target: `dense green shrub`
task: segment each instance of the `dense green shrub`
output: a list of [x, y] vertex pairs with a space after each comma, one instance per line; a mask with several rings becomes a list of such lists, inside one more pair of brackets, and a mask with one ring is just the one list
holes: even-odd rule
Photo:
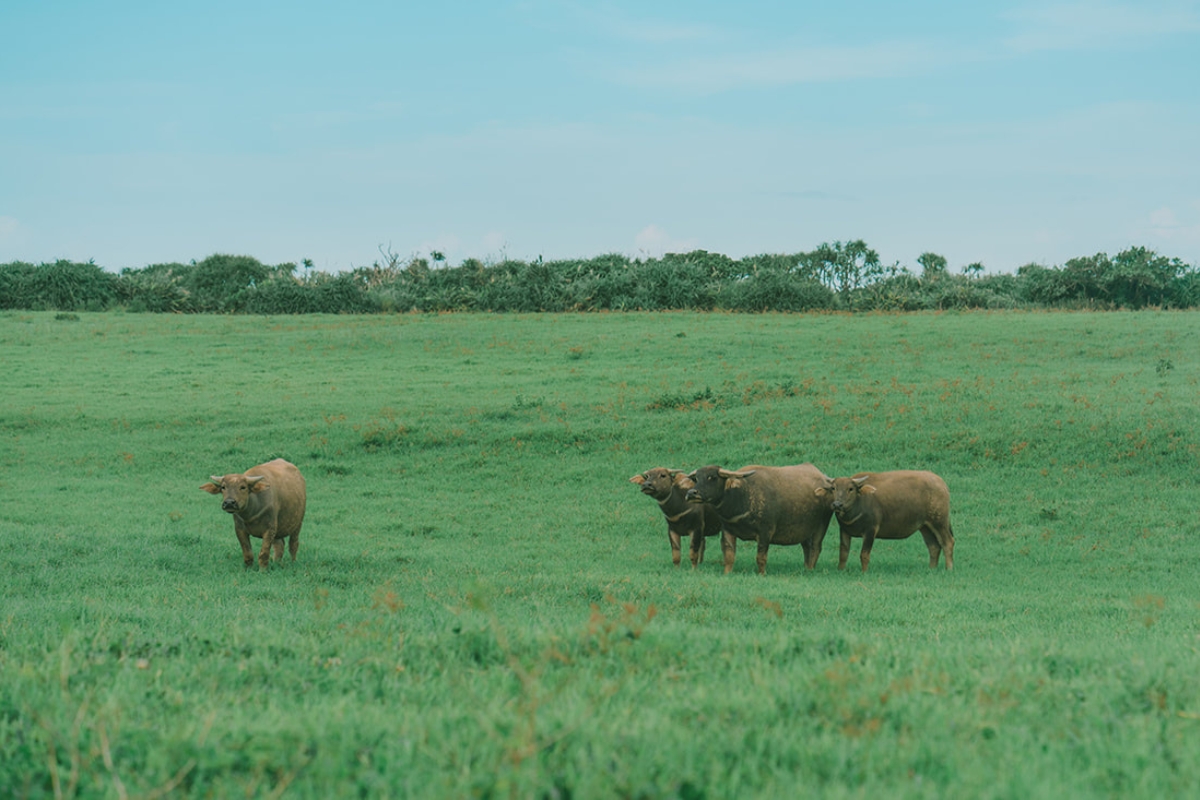
[[125, 268], [121, 273], [117, 283], [119, 300], [130, 312], [181, 312], [194, 310], [190, 292], [185, 288], [185, 278], [194, 267], [187, 265], [172, 263], [151, 265], [141, 269]]
[[606, 255], [576, 264], [568, 291], [571, 307], [576, 310], [586, 311], [606, 309], [615, 310], [629, 310], [637, 308], [638, 274], [633, 264], [622, 255]]
[[720, 282], [738, 278], [746, 274], [746, 269], [740, 261], [736, 261], [725, 255], [701, 250], [697, 250], [682, 254], [667, 253], [662, 259], [663, 262], [682, 265], [697, 270], [708, 278]]
[[652, 260], [636, 266], [633, 282], [633, 307], [646, 310], [708, 309], [713, 306], [713, 294], [709, 288], [711, 282], [705, 264], [685, 261]]
[[257, 287], [245, 297], [244, 309], [247, 313], [258, 314], [295, 314], [318, 313], [322, 310], [314, 287], [310, 284], [294, 280], [282, 279], [267, 282]]
[[0, 309], [33, 309], [33, 299], [26, 290], [26, 285], [29, 273], [36, 269], [34, 265], [23, 262], [11, 262], [0, 266]]
[[1071, 259], [1060, 268], [1054, 269], [1029, 264], [1018, 271], [1018, 276], [1024, 279], [1021, 290], [1026, 299], [1039, 305], [1056, 306], [1064, 305], [1106, 308], [1195, 307], [1197, 298], [1189, 295], [1188, 276], [1197, 274], [1179, 259], [1160, 256], [1144, 247], [1133, 247], [1111, 258], [1105, 253]]
[[539, 312], [637, 310], [807, 311], [811, 310], [888, 311], [1019, 308], [1200, 308], [1200, 270], [1142, 247], [1129, 248], [1112, 257], [1104, 253], [1071, 259], [1059, 268], [1029, 263], [1013, 274], [984, 275], [981, 263], [966, 265], [958, 275], [949, 271], [945, 258], [929, 251], [919, 256], [920, 276], [898, 264], [885, 265], [862, 240], [824, 244], [809, 253], [765, 254], [739, 259], [701, 250], [644, 260], [611, 253], [584, 260], [533, 261], [505, 260], [491, 265], [472, 258], [455, 267], [413, 256], [406, 262], [389, 253], [386, 262], [335, 274], [308, 271], [297, 277], [295, 264], [265, 265], [252, 257], [216, 254], [194, 264], [156, 264], [111, 275], [92, 263], [0, 264], [0, 309], [104, 310], [118, 305], [132, 311], [248, 313], [268, 314], [482, 311], [495, 312]]
[[1174, 308], [1195, 308], [1200, 307], [1200, 271], [1192, 269], [1177, 275], [1171, 282], [1168, 293], [1171, 300], [1169, 305]]
[[836, 297], [830, 288], [811, 278], [770, 265], [726, 285], [719, 298], [720, 307], [731, 310], [760, 312], [765, 311], [806, 311], [833, 308]]
[[0, 308], [73, 311], [80, 310], [103, 310], [109, 307], [117, 297], [117, 277], [91, 262], [83, 263], [59, 260], [51, 264], [34, 265], [22, 262], [0, 265]]
[[343, 273], [335, 276], [320, 275], [309, 284], [315, 295], [317, 310], [321, 313], [364, 313], [380, 311], [379, 302], [368, 294], [360, 278], [352, 273]]
[[191, 294], [197, 310], [211, 312], [242, 311], [248, 299], [247, 293], [271, 274], [271, 270], [253, 257], [216, 254], [205, 259], [188, 272], [186, 279], [186, 287]]
[[241, 310], [247, 313], [263, 314], [348, 313], [368, 313], [381, 311], [380, 299], [366, 291], [364, 279], [353, 271], [332, 276], [321, 272], [307, 279], [298, 279], [290, 275], [278, 274], [264, 282], [239, 293]]

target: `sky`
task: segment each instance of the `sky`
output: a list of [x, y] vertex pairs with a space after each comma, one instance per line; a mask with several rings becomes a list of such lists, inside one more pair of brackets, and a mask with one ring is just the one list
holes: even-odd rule
[[571, 259], [616, 252], [641, 259], [700, 249], [736, 257], [812, 250], [822, 243], [863, 239], [887, 263], [910, 267], [927, 250], [946, 256], [952, 271], [978, 261], [991, 273], [1139, 246], [1200, 266], [1200, 0], [1111, 2], [913, 0], [613, 2], [522, 0], [518, 2], [256, 2], [8, 0], [0, 5], [0, 261], [90, 260], [112, 271], [230, 252], [273, 264], [311, 260], [317, 270], [332, 272], [438, 251], [453, 265], [467, 259]]

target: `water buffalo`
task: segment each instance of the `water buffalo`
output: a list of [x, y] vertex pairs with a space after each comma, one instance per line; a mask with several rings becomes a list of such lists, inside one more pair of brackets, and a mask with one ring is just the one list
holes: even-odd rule
[[290, 560], [295, 561], [306, 504], [306, 490], [304, 478], [294, 465], [282, 459], [276, 459], [239, 474], [213, 475], [210, 482], [199, 487], [210, 494], [223, 496], [222, 509], [234, 516], [235, 531], [242, 549], [245, 567], [254, 563], [249, 537], [259, 538], [263, 540], [258, 560], [260, 569], [268, 568], [271, 548], [274, 547], [276, 561], [282, 560], [284, 539], [289, 539]]
[[690, 538], [690, 558], [693, 569], [702, 562], [705, 548], [706, 537], [718, 535], [721, 528], [720, 520], [715, 510], [710, 505], [689, 503], [685, 497], [694, 484], [683, 471], [657, 467], [629, 479], [640, 486], [642, 492], [657, 501], [662, 512], [666, 519], [673, 563], [678, 567], [681, 562], [681, 540], [685, 537]]
[[831, 509], [838, 519], [840, 530], [839, 569], [844, 569], [848, 559], [852, 537], [863, 539], [860, 557], [863, 572], [868, 569], [872, 547], [876, 539], [905, 539], [919, 530], [929, 551], [931, 568], [936, 568], [940, 554], [944, 551], [947, 571], [953, 568], [954, 538], [950, 522], [949, 491], [943, 479], [929, 471], [902, 470], [889, 472], [863, 473], [828, 481], [816, 493], [828, 497]]
[[737, 539], [757, 542], [757, 572], [765, 574], [768, 549], [771, 544], [802, 545], [807, 569], [815, 568], [832, 513], [830, 505], [814, 493], [830, 479], [811, 463], [791, 466], [775, 467], [751, 465], [732, 472], [714, 465], [704, 467], [689, 475], [696, 485], [687, 493], [688, 501], [708, 503], [716, 509], [723, 528], [722, 546], [727, 574], [732, 570]]

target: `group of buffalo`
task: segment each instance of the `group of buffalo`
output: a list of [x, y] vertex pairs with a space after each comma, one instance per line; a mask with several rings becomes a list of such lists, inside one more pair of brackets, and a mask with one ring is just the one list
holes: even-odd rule
[[[836, 515], [840, 529], [839, 570], [846, 567], [852, 538], [862, 538], [860, 561], [866, 571], [875, 539], [903, 539], [920, 530], [930, 554], [930, 568], [935, 568], [943, 551], [947, 570], [952, 569], [954, 540], [949, 515], [949, 493], [946, 483], [933, 472], [911, 470], [860, 474], [831, 480], [812, 464], [779, 467], [748, 466], [732, 472], [713, 465], [689, 473], [659, 466], [629, 479], [657, 501], [666, 519], [674, 564], [680, 565], [682, 539], [690, 539], [690, 557], [693, 568], [702, 562], [706, 538], [720, 533], [726, 574], [733, 569], [737, 539], [757, 542], [757, 572], [765, 573], [769, 545], [802, 545], [807, 569], [815, 568], [831, 517]], [[257, 562], [262, 570], [268, 567], [272, 548], [277, 561], [282, 558], [285, 539], [294, 562], [306, 505], [306, 484], [297, 467], [281, 458], [238, 473], [214, 476], [199, 488], [222, 498], [222, 509], [232, 515], [245, 566], [254, 564], [250, 538], [263, 540]]]
[[846, 567], [852, 538], [863, 539], [859, 560], [866, 571], [875, 539], [903, 539], [920, 530], [930, 554], [930, 568], [935, 568], [943, 551], [947, 570], [952, 569], [954, 540], [949, 515], [949, 491], [945, 482], [933, 472], [910, 470], [858, 474], [832, 480], [811, 463], [784, 467], [746, 466], [734, 472], [712, 465], [693, 472], [657, 467], [629, 479], [657, 502], [666, 519], [674, 564], [681, 564], [681, 541], [690, 537], [690, 557], [693, 568], [702, 562], [706, 538], [720, 533], [725, 573], [732, 571], [737, 539], [757, 542], [757, 572], [765, 573], [769, 545], [802, 545], [806, 569], [815, 568], [831, 517], [836, 515], [840, 529], [839, 570]]

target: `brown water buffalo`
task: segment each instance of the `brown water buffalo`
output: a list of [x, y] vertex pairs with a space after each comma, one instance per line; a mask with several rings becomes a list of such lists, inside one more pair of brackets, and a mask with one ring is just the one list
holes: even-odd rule
[[843, 477], [827, 482], [817, 493], [828, 497], [831, 509], [838, 519], [840, 531], [839, 569], [845, 569], [852, 538], [863, 538], [860, 557], [863, 572], [868, 569], [872, 548], [876, 539], [905, 539], [919, 530], [930, 553], [930, 568], [936, 568], [940, 554], [944, 551], [947, 571], [953, 568], [954, 539], [950, 522], [949, 491], [945, 481], [933, 472], [905, 470], [874, 473], [860, 473], [848, 478]]
[[689, 503], [685, 497], [694, 484], [682, 471], [658, 467], [632, 477], [630, 481], [640, 486], [643, 493], [656, 500], [666, 519], [673, 563], [678, 567], [681, 562], [681, 540], [686, 537], [690, 539], [690, 558], [693, 569], [702, 563], [705, 547], [706, 537], [717, 535], [721, 529], [720, 519], [713, 507], [702, 503]]
[[791, 466], [775, 467], [751, 465], [732, 472], [714, 465], [704, 467], [689, 475], [696, 485], [686, 494], [690, 502], [707, 502], [716, 509], [723, 528], [722, 544], [726, 574], [732, 570], [737, 539], [757, 542], [757, 572], [764, 575], [769, 545], [802, 545], [808, 570], [815, 567], [832, 514], [829, 504], [814, 493], [830, 479], [811, 463]]
[[296, 467], [284, 459], [276, 459], [238, 474], [211, 477], [212, 482], [204, 484], [199, 488], [211, 494], [223, 496], [222, 509], [234, 516], [235, 531], [242, 549], [245, 567], [254, 563], [249, 537], [263, 539], [258, 561], [260, 569], [268, 568], [271, 548], [274, 547], [276, 561], [282, 560], [284, 539], [289, 539], [290, 560], [295, 561], [306, 504], [306, 488], [304, 479]]

